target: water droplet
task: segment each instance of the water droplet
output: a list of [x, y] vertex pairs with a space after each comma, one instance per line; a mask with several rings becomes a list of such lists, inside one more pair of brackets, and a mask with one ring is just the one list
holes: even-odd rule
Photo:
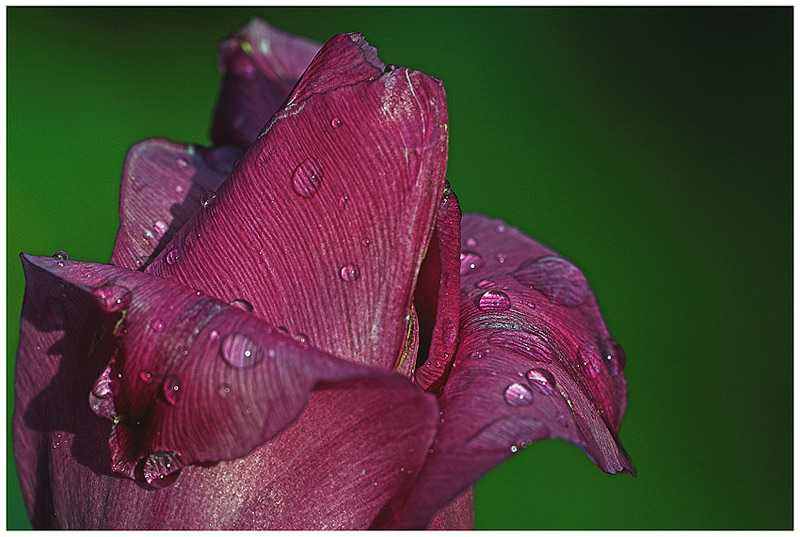
[[214, 330], [210, 332], [209, 337], [210, 340], [215, 341], [219, 340], [220, 337], [218, 331]]
[[[53, 253], [52, 257], [57, 260], [60, 261], [64, 261], [69, 259], [67, 253], [63, 251], [59, 250], [58, 250]], [[60, 263], [59, 266], [64, 266], [63, 263]]]
[[142, 370], [141, 372], [140, 370], [139, 376], [140, 380], [145, 383], [149, 383], [152, 379], [152, 373], [146, 370]]
[[173, 406], [179, 402], [181, 394], [181, 389], [179, 380], [171, 375], [166, 377], [162, 385], [162, 393], [166, 402]]
[[294, 171], [292, 175], [292, 188], [297, 194], [305, 198], [311, 198], [315, 195], [319, 188], [322, 176], [318, 164], [311, 159], [307, 159], [298, 166]]
[[185, 188], [181, 185], [176, 185], [175, 188], [176, 193], [181, 194], [185, 191]]
[[503, 233], [507, 230], [507, 226], [502, 222], [501, 222], [497, 224], [495, 230], [499, 233]]
[[336, 129], [340, 127], [342, 123], [342, 120], [338, 117], [334, 116], [331, 120], [331, 124], [332, 128]]
[[231, 390], [230, 386], [223, 384], [218, 388], [218, 392], [221, 397], [226, 398], [230, 396]]
[[547, 395], [554, 393], [556, 385], [556, 381], [552, 373], [546, 369], [538, 368], [528, 370], [526, 376], [531, 386], [541, 393]]
[[360, 269], [355, 265], [351, 264], [347, 264], [342, 266], [339, 272], [341, 279], [347, 282], [352, 282], [356, 280], [360, 277]]
[[188, 167], [188, 162], [183, 158], [178, 158], [176, 161], [178, 168], [184, 169]]
[[309, 337], [303, 333], [299, 333], [295, 335], [295, 339], [300, 346], [304, 348], [309, 348]]
[[485, 351], [481, 350], [476, 350], [471, 352], [468, 356], [468, 358], [475, 360], [481, 359], [485, 354]]
[[173, 452], [157, 452], [148, 456], [143, 466], [143, 474], [146, 481], [149, 485], [155, 488], [161, 488], [172, 485], [177, 478], [180, 470], [180, 465], [178, 459], [177, 454]]
[[507, 294], [501, 291], [489, 290], [482, 294], [479, 299], [479, 307], [486, 312], [501, 312], [509, 309], [511, 301]]
[[370, 240], [366, 238], [362, 239], [361, 243], [363, 247], [369, 247], [370, 245]]
[[162, 321], [158, 320], [154, 320], [151, 325], [151, 328], [156, 332], [160, 332], [162, 331], [164, 327], [164, 323]]
[[582, 345], [579, 350], [577, 355], [580, 369], [586, 377], [592, 379], [596, 378], [600, 371], [599, 364], [599, 356], [597, 352], [597, 348], [593, 345]]
[[492, 345], [507, 349], [513, 351], [533, 360], [544, 362], [551, 362], [553, 352], [549, 343], [544, 335], [522, 330], [503, 330], [489, 337], [488, 342]]
[[480, 280], [476, 285], [477, 288], [481, 288], [482, 289], [492, 287], [496, 284], [490, 280], [486, 279], [482, 280]]
[[179, 255], [178, 256], [177, 250], [173, 249], [167, 253], [166, 257], [166, 261], [168, 265], [173, 265], [178, 261]]
[[598, 339], [598, 348], [604, 364], [609, 373], [613, 376], [617, 376], [624, 369], [626, 361], [625, 353], [620, 345], [616, 341], [609, 337], [602, 337]]
[[339, 200], [338, 204], [340, 209], [345, 209], [346, 205], [347, 205], [349, 200], [349, 196], [347, 195], [342, 195]]
[[113, 312], [119, 311], [128, 307], [131, 304], [132, 294], [130, 290], [123, 286], [111, 284], [92, 289], [92, 294], [100, 300], [101, 304], [106, 311]]
[[112, 373], [109, 365], [96, 380], [93, 385], [89, 397], [89, 401], [90, 407], [96, 415], [106, 419], [112, 420], [116, 413], [113, 400], [113, 396], [111, 384]]
[[466, 239], [465, 243], [467, 247], [472, 248], [476, 247], [478, 243], [476, 239], [474, 237], [470, 237]]
[[167, 228], [168, 228], [167, 223], [162, 220], [157, 220], [154, 224], [154, 228], [157, 233], [162, 235], [166, 232]]
[[501, 253], [497, 253], [495, 257], [498, 262], [502, 264], [505, 263], [506, 259], [506, 258], [505, 254]]
[[201, 195], [200, 202], [202, 207], [207, 208], [211, 205], [216, 198], [216, 192], [212, 191], [208, 191]]
[[256, 343], [245, 335], [233, 333], [226, 336], [222, 341], [220, 348], [221, 355], [227, 364], [238, 369], [244, 369], [254, 366], [262, 360], [263, 356], [260, 349]]
[[507, 386], [504, 392], [504, 398], [506, 403], [512, 406], [527, 406], [533, 401], [533, 393], [530, 389], [523, 385], [518, 383], [514, 383], [508, 386]]
[[462, 251], [460, 255], [460, 274], [464, 275], [481, 268], [483, 264], [482, 256], [478, 253], [473, 251]]
[[538, 290], [550, 299], [567, 306], [576, 306], [582, 303], [588, 291], [588, 284], [582, 272], [570, 262], [557, 256], [546, 256], [524, 261], [512, 275], [522, 284]]
[[246, 300], [241, 298], [237, 298], [230, 302], [230, 305], [244, 311], [252, 313], [254, 309], [251, 303]]

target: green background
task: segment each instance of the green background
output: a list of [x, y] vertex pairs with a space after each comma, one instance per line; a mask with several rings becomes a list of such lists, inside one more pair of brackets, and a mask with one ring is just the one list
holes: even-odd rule
[[[629, 407], [620, 436], [638, 469], [638, 477], [604, 475], [576, 448], [559, 440], [534, 444], [481, 480], [476, 489], [476, 527], [504, 529], [792, 528], [792, 9], [519, 8], [69, 9], [8, 8], [8, 114], [7, 119], [8, 411], [11, 416], [13, 371], [24, 282], [18, 252], [46, 255], [63, 248], [73, 260], [108, 261], [117, 228], [118, 181], [127, 147], [146, 137], [161, 136], [184, 142], [208, 143], [208, 126], [220, 79], [215, 58], [218, 42], [256, 14], [284, 29], [323, 42], [336, 32], [359, 31], [378, 47], [382, 60], [422, 70], [445, 81], [450, 117], [449, 178], [465, 210], [499, 216], [561, 252], [583, 269], [598, 298], [611, 333], [623, 345], [628, 357]], [[28, 527], [9, 450], [8, 528]]]

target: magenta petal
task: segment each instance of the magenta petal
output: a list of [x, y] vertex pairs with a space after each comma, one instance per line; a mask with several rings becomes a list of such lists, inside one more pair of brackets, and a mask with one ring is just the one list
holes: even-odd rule
[[206, 208], [194, 217], [146, 271], [172, 279], [228, 302], [242, 298], [253, 306], [253, 313], [315, 347], [342, 359], [396, 368], [405, 347], [417, 273], [434, 226], [436, 211], [444, 189], [447, 148], [447, 114], [443, 84], [425, 74], [400, 68], [384, 73], [373, 49], [359, 35], [341, 35], [328, 42], [309, 67], [286, 106], [274, 118]]
[[135, 269], [145, 267], [201, 205], [200, 201], [205, 193], [215, 191], [233, 167], [234, 162], [241, 154], [238, 149], [230, 147], [211, 149], [175, 143], [164, 139], [153, 138], [136, 144], [128, 152], [122, 173], [120, 196], [120, 225], [111, 261], [115, 265]]
[[268, 120], [278, 110], [301, 75], [320, 48], [320, 44], [305, 38], [291, 35], [274, 28], [261, 19], [252, 19], [249, 23], [220, 45], [219, 66], [224, 75], [222, 86], [214, 116], [211, 137], [215, 145], [230, 144], [245, 148], [251, 144]]
[[[28, 280], [18, 361], [15, 447], [23, 478], [23, 490], [36, 527], [198, 528], [203, 527], [290, 528], [367, 527], [388, 498], [407, 488], [419, 470], [435, 431], [436, 401], [397, 375], [335, 359], [276, 334], [252, 315], [163, 280], [122, 268], [48, 258], [24, 257]], [[291, 421], [319, 380], [327, 381], [297, 423], [241, 460], [212, 468], [182, 467], [195, 462], [229, 459], [245, 455]], [[112, 468], [141, 482], [113, 476]], [[223, 492], [235, 486], [238, 494], [229, 497]], [[273, 505], [277, 494], [283, 499], [280, 509]], [[103, 370], [110, 357], [110, 371]]]
[[459, 287], [460, 283], [459, 276], [460, 261], [459, 255], [461, 211], [456, 196], [447, 186], [439, 208], [435, 230], [422, 265], [415, 295], [415, 303], [420, 319], [421, 361], [425, 360], [415, 371], [415, 381], [420, 387], [438, 395], [443, 388], [452, 365], [458, 340], [458, 327], [460, 307]]
[[447, 502], [496, 465], [533, 442], [547, 438], [561, 438], [578, 445], [604, 472], [635, 472], [617, 437], [626, 402], [623, 353], [610, 337], [582, 272], [552, 251], [500, 221], [480, 215], [465, 215], [462, 221], [462, 253], [460, 341], [455, 363], [440, 401], [443, 419], [433, 448], [420, 479], [393, 524], [402, 527], [425, 527], [437, 508]]

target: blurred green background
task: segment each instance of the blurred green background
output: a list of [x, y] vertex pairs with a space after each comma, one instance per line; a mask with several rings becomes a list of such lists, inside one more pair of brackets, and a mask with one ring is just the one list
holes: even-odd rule
[[[117, 230], [118, 181], [127, 147], [147, 137], [161, 136], [184, 142], [208, 143], [208, 126], [220, 79], [216, 64], [217, 44], [253, 16], [261, 16], [282, 29], [324, 42], [335, 33], [360, 30], [379, 49], [381, 59], [427, 72], [445, 81], [450, 115], [449, 179], [464, 209], [499, 216], [561, 252], [583, 269], [598, 298], [611, 333], [623, 346], [628, 356], [629, 407], [620, 436], [638, 469], [638, 477], [604, 475], [576, 448], [559, 440], [534, 444], [482, 479], [476, 489], [476, 527], [499, 529], [792, 528], [792, 8], [706, 8], [423, 8], [65, 9], [8, 7], [7, 136], [8, 418], [13, 410], [13, 375], [24, 282], [18, 252], [47, 255], [60, 248], [76, 260], [107, 262]], [[8, 443], [8, 529], [29, 528]]]

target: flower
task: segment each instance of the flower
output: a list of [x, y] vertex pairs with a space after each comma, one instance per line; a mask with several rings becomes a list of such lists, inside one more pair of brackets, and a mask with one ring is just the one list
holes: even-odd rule
[[220, 60], [225, 74], [209, 149], [151, 138], [132, 147], [122, 175], [119, 232], [110, 265], [72, 261], [62, 251], [51, 257], [22, 256], [27, 282], [17, 363], [14, 444], [23, 493], [35, 528], [388, 528], [465, 527], [471, 525], [471, 485], [489, 469], [540, 438], [563, 438], [580, 446], [605, 472], [634, 471], [617, 438], [626, 402], [623, 351], [609, 335], [584, 276], [574, 265], [505, 223], [480, 215], [462, 215], [455, 194], [445, 180], [448, 136], [446, 101], [442, 82], [422, 73], [384, 64], [360, 34], [335, 35], [324, 47], [253, 21], [222, 45]]

